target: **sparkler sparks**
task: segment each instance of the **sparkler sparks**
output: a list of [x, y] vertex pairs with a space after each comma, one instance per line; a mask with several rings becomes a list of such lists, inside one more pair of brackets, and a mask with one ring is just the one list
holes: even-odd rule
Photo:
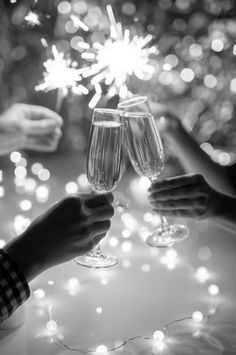
[[39, 19], [39, 15], [36, 13], [32, 11], [29, 11], [24, 18], [27, 23], [31, 26], [33, 27], [41, 24], [40, 20]]
[[83, 84], [78, 84], [82, 79], [81, 72], [82, 74], [83, 69], [77, 69], [78, 64], [76, 61], [72, 61], [71, 58], [66, 58], [63, 52], [58, 51], [55, 45], [53, 45], [52, 48], [53, 59], [48, 59], [44, 62], [45, 72], [43, 73], [44, 81], [35, 87], [35, 91], [43, 91], [47, 92], [53, 90], [58, 90], [56, 110], [59, 111], [61, 104], [63, 98], [68, 94], [68, 90], [71, 89], [74, 94], [80, 95], [84, 94], [88, 94], [88, 90]]
[[95, 94], [92, 99], [93, 107], [100, 98], [100, 84], [103, 82], [110, 87], [108, 93], [111, 96], [117, 94], [124, 99], [128, 95], [127, 79], [133, 75], [142, 80], [146, 80], [151, 78], [154, 72], [154, 68], [150, 63], [150, 56], [153, 54], [158, 54], [157, 46], [148, 46], [154, 37], [150, 34], [144, 37], [136, 35], [132, 37], [129, 29], [123, 30], [121, 23], [117, 23], [114, 16], [111, 5], [107, 5], [107, 10], [110, 22], [110, 36], [103, 44], [96, 42], [89, 49], [84, 51], [81, 56], [87, 60], [93, 62], [90, 66], [83, 71], [83, 77], [92, 77], [91, 82], [95, 87]]

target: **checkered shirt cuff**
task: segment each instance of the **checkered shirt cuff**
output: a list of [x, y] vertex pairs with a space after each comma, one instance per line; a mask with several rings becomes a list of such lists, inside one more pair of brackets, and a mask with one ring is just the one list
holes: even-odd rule
[[7, 252], [0, 248], [0, 322], [8, 318], [16, 309], [19, 306], [29, 297], [30, 293], [29, 287], [22, 272], [21, 272], [16, 264], [10, 257]]

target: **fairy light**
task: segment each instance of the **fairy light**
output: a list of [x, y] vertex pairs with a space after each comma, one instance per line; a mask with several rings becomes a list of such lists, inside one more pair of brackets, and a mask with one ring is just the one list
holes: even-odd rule
[[31, 11], [29, 11], [24, 18], [27, 23], [31, 26], [33, 27], [41, 24], [41, 23], [39, 19], [39, 15], [35, 12]]
[[102, 278], [101, 280], [101, 284], [104, 286], [108, 284], [108, 282], [107, 278]]
[[126, 239], [129, 238], [130, 238], [131, 234], [131, 231], [128, 229], [124, 229], [122, 232], [122, 237]]
[[47, 169], [43, 168], [39, 170], [38, 175], [39, 180], [43, 181], [47, 181], [50, 177], [50, 171]]
[[0, 198], [2, 198], [5, 194], [5, 190], [3, 186], [0, 186]]
[[98, 346], [97, 346], [96, 350], [96, 354], [99, 355], [104, 355], [108, 354], [108, 348], [104, 345], [100, 345]]
[[39, 171], [43, 169], [43, 165], [41, 163], [35, 162], [37, 163], [32, 164], [31, 168], [31, 172], [35, 175], [38, 175]]
[[222, 40], [220, 39], [215, 39], [212, 41], [211, 48], [216, 52], [221, 52], [224, 48], [224, 44]]
[[1, 249], [6, 245], [6, 241], [2, 239], [0, 239], [0, 249]]
[[42, 203], [47, 201], [49, 196], [49, 187], [45, 185], [41, 185], [36, 188], [36, 199], [40, 202]]
[[143, 218], [145, 222], [150, 223], [152, 222], [154, 217], [152, 213], [148, 212], [144, 214]]
[[46, 325], [46, 329], [49, 336], [52, 336], [56, 334], [57, 332], [58, 326], [56, 321], [54, 320], [49, 320]]
[[193, 321], [198, 323], [202, 322], [203, 318], [203, 314], [199, 311], [195, 311], [192, 313], [192, 317]]
[[214, 284], [210, 284], [212, 285], [209, 285], [208, 289], [208, 293], [212, 296], [217, 296], [219, 294], [220, 290], [218, 286], [219, 285]]
[[165, 337], [165, 333], [164, 335], [163, 331], [159, 330], [156, 330], [153, 334], [153, 340], [159, 342], [163, 342], [163, 341]]
[[138, 224], [136, 218], [129, 213], [126, 212], [121, 215], [121, 219], [126, 228], [130, 230], [131, 231], [135, 231], [137, 228]]
[[37, 185], [36, 181], [32, 178], [27, 178], [23, 180], [24, 188], [25, 192], [28, 194], [32, 194], [35, 190], [37, 186]]
[[[141, 80], [146, 80], [151, 78], [154, 72], [154, 68], [150, 63], [150, 56], [158, 53], [156, 46], [150, 46], [150, 42], [153, 40], [153, 36], [149, 34], [145, 37], [136, 35], [132, 36], [130, 29], [123, 29], [121, 23], [116, 22], [111, 5], [107, 5], [107, 11], [110, 22], [110, 31], [109, 36], [103, 44], [96, 42], [86, 51], [81, 54], [81, 57], [92, 62], [90, 66], [84, 70], [83, 75], [85, 77], [92, 77], [91, 84], [94, 85], [104, 83], [109, 87], [110, 93], [111, 95], [117, 94], [121, 97], [126, 97], [128, 92], [127, 82], [128, 78], [134, 75]], [[96, 91], [90, 102], [89, 106], [93, 109], [101, 96], [102, 95]], [[121, 55], [121, 53], [125, 53], [125, 55]]]
[[20, 152], [16, 151], [13, 151], [10, 155], [10, 160], [14, 163], [16, 163], [20, 162], [22, 156]]
[[102, 307], [97, 307], [96, 309], [96, 313], [99, 314], [101, 314], [103, 310]]
[[130, 260], [126, 259], [122, 261], [122, 266], [125, 268], [129, 268], [131, 265]]
[[142, 271], [145, 273], [149, 272], [151, 269], [150, 265], [148, 264], [143, 264], [142, 267]]
[[128, 241], [126, 241], [122, 243], [121, 248], [124, 253], [128, 253], [130, 250], [131, 252], [131, 250], [133, 246], [132, 242]]
[[80, 175], [79, 175], [77, 179], [78, 184], [81, 189], [83, 190], [87, 190], [90, 186], [89, 182], [88, 181], [87, 175], [85, 173]]
[[29, 200], [22, 200], [20, 203], [20, 209], [24, 211], [29, 211], [32, 207], [32, 202]]
[[14, 169], [14, 173], [17, 178], [25, 178], [27, 174], [27, 172], [26, 168], [22, 166], [19, 166]]
[[119, 245], [119, 241], [117, 237], [113, 236], [109, 238], [108, 242], [111, 247], [117, 247]]
[[39, 288], [40, 289], [37, 289], [33, 292], [34, 296], [37, 300], [41, 300], [45, 298], [46, 294], [44, 290]]
[[200, 283], [205, 283], [210, 277], [208, 270], [204, 267], [199, 267], [196, 271], [195, 276], [196, 274], [196, 277]]
[[65, 190], [67, 194], [71, 194], [79, 192], [78, 191], [78, 186], [76, 182], [72, 181], [70, 182], [68, 182], [65, 187]]
[[30, 225], [31, 221], [30, 219], [24, 216], [20, 215], [16, 215], [14, 219], [14, 229], [16, 233], [16, 235], [18, 235], [24, 232], [27, 228]]
[[69, 295], [73, 296], [77, 295], [80, 289], [80, 283], [78, 279], [74, 277], [73, 277], [69, 279], [65, 287], [65, 288], [69, 294]]

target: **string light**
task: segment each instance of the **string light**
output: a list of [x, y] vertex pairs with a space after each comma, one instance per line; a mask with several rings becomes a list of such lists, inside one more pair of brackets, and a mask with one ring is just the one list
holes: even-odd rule
[[104, 345], [101, 345], [97, 346], [96, 350], [96, 354], [101, 355], [106, 355], [108, 352], [108, 350], [106, 346]]
[[198, 323], [202, 322], [203, 318], [204, 318], [202, 313], [199, 311], [194, 311], [192, 315], [193, 322], [194, 321]]
[[70, 182], [68, 182], [65, 187], [66, 193], [69, 194], [73, 194], [78, 192], [78, 186], [76, 182], [72, 181]]
[[2, 198], [5, 194], [5, 190], [3, 186], [0, 186], [0, 198]]
[[46, 294], [44, 290], [42, 289], [36, 289], [33, 293], [35, 298], [38, 300], [41, 300], [45, 298]]
[[215, 296], [219, 294], [220, 290], [218, 286], [214, 284], [211, 284], [210, 286], [209, 284], [208, 291], [211, 296]]

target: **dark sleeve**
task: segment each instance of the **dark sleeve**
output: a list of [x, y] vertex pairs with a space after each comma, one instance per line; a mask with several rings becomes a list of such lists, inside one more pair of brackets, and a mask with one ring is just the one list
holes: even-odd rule
[[227, 171], [229, 177], [231, 182], [234, 189], [234, 193], [236, 196], [236, 163], [230, 166], [226, 167]]
[[9, 256], [7, 252], [1, 249], [0, 250], [0, 322], [6, 319], [29, 297], [30, 293], [29, 287], [22, 272], [19, 269], [16, 264]]

